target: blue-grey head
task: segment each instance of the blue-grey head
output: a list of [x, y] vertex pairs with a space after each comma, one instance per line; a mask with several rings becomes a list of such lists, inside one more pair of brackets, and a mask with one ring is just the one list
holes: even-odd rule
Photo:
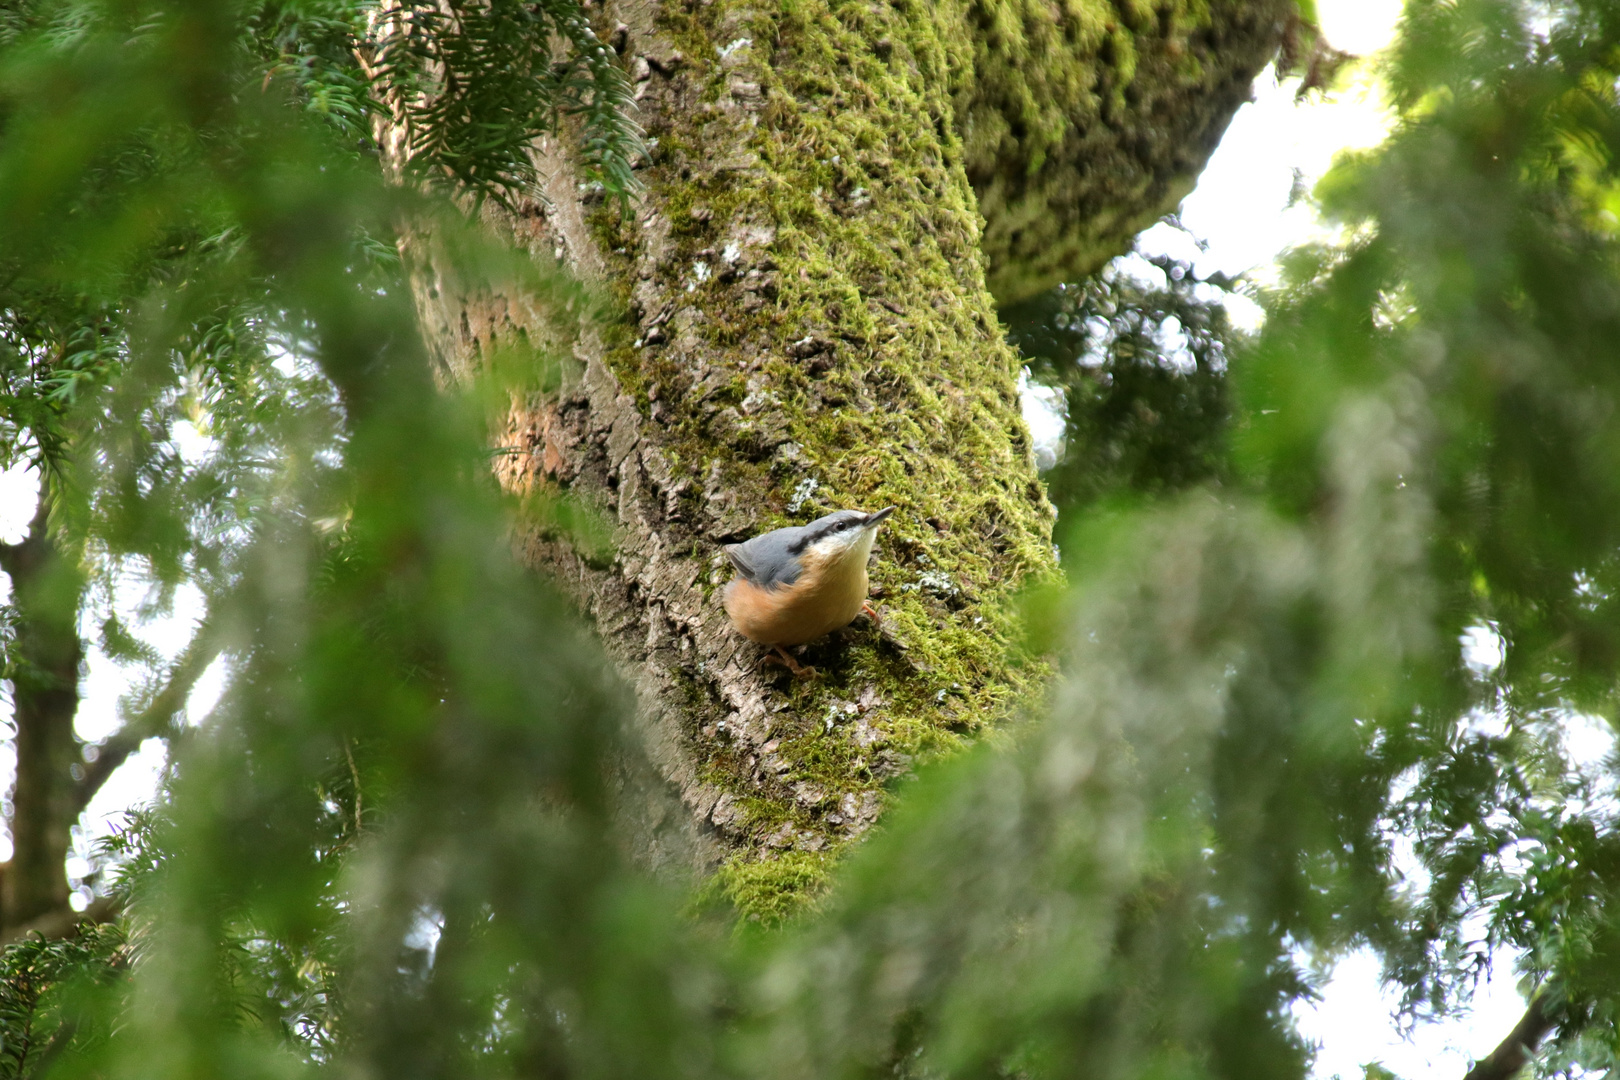
[[806, 525], [778, 529], [724, 549], [739, 574], [750, 582], [767, 588], [795, 584], [807, 558], [817, 562], [857, 559], [863, 567], [870, 553], [877, 529], [896, 509], [891, 506], [875, 512], [848, 510], [834, 511]]

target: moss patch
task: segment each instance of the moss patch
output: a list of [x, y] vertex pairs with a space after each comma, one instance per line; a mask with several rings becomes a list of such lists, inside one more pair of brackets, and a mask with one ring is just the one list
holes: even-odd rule
[[1236, 109], [1249, 98], [1251, 82], [1276, 51], [1295, 4], [1286, 0], [971, 0], [966, 16], [973, 31], [973, 73], [955, 86], [955, 105], [965, 145], [967, 168], [987, 223], [983, 245], [991, 267], [990, 284], [1000, 303], [1013, 303], [1095, 270], [1129, 243], [1130, 237], [1176, 206], [1189, 191]]
[[831, 859], [825, 855], [802, 852], [789, 852], [769, 860], [739, 856], [727, 861], [710, 880], [700, 901], [721, 900], [743, 913], [748, 920], [773, 927], [809, 909], [829, 870]]

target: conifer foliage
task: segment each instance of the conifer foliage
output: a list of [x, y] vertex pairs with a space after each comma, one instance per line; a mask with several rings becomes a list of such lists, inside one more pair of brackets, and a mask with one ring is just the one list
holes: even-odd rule
[[1137, 256], [1117, 261], [1089, 280], [1065, 284], [1002, 313], [1011, 339], [1027, 359], [1030, 376], [1045, 387], [1061, 390], [1066, 423], [1059, 459], [1045, 472], [1051, 496], [1060, 511], [1060, 533], [1096, 503], [1117, 495], [1155, 495], [1222, 480], [1228, 473], [1226, 438], [1231, 417], [1227, 377], [1229, 355], [1244, 337], [1230, 322], [1225, 305], [1237, 283], [1219, 273], [1201, 281], [1188, 263], [1163, 257], [1149, 260]]
[[[102, 627], [106, 648], [154, 670], [126, 734], [167, 734], [175, 763], [161, 799], [119, 839], [121, 922], [70, 940], [16, 942], [0, 960], [0, 1071], [15, 1076], [1143, 1077], [1302, 1077], [1310, 1059], [1289, 1010], [1313, 992], [1308, 960], [1372, 945], [1418, 1016], [1465, 1002], [1490, 948], [1519, 949], [1527, 1017], [1475, 1076], [1615, 1067], [1620, 846], [1614, 763], [1573, 758], [1567, 733], [1613, 714], [1620, 667], [1620, 366], [1619, 6], [1610, 0], [1413, 0], [1386, 72], [1401, 119], [1387, 145], [1340, 163], [1317, 194], [1351, 239], [1294, 254], [1258, 339], [1228, 346], [1219, 326], [1182, 323], [1195, 371], [1227, 369], [1179, 447], [1153, 440], [1076, 483], [1067, 590], [1031, 599], [1030, 646], [1061, 661], [1048, 704], [1014, 731], [898, 780], [888, 814], [812, 908], [780, 927], [735, 920], [694, 883], [645, 868], [623, 792], [642, 782], [630, 695], [567, 608], [509, 550], [516, 515], [592, 543], [590, 508], [503, 494], [489, 469], [489, 420], [569, 360], [518, 344], [454, 386], [434, 378], [394, 247], [401, 224], [434, 229], [466, 275], [560, 312], [596, 303], [575, 285], [485, 240], [455, 199], [522, 187], [529, 138], [577, 124], [606, 184], [633, 195], [629, 126], [583, 10], [541, 5], [230, 4], [207, 0], [39, 0], [0, 7], [0, 383], [7, 460], [32, 457], [48, 476], [40, 532], [59, 568], [13, 596], [6, 676], [22, 694], [31, 619], [72, 626], [89, 589], [197, 587], [209, 605], [192, 648], [166, 668], [127, 626]], [[367, 143], [371, 110], [412, 108], [428, 184], [390, 184]], [[1145, 350], [1149, 325], [1099, 289], [1064, 314]], [[175, 721], [197, 670], [218, 654], [232, 673], [220, 705], [195, 727]], [[519, 64], [493, 72], [490, 51], [516, 33], [540, 35]], [[182, 421], [211, 436], [200, 455], [175, 443]], [[1463, 637], [1500, 645], [1499, 664], [1458, 646]]]

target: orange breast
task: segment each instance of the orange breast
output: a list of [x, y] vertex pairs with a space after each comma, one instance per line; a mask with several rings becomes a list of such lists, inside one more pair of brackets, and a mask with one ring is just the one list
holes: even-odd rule
[[737, 631], [754, 642], [767, 645], [796, 645], [806, 643], [851, 623], [860, 612], [865, 601], [869, 583], [863, 558], [858, 565], [841, 565], [831, 561], [818, 565], [807, 562], [796, 584], [769, 591], [738, 577], [727, 586], [723, 596], [724, 607]]

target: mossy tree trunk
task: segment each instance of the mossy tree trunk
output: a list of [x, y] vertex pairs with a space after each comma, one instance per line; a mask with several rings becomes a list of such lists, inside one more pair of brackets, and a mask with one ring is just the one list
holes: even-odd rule
[[[889, 782], [916, 761], [1003, 721], [1039, 692], [1044, 668], [1015, 660], [1014, 593], [1054, 568], [1051, 509], [1037, 476], [1017, 394], [1019, 359], [1004, 342], [995, 307], [1094, 269], [1182, 197], [1285, 31], [1290, 0], [944, 0], [785, 0], [762, 6], [740, 0], [611, 1], [593, 13], [628, 65], [652, 147], [645, 197], [626, 219], [580, 183], [557, 147], [541, 147], [544, 198], [491, 218], [542, 257], [556, 256], [622, 300], [627, 320], [577, 342], [578, 370], [560, 392], [516, 410], [503, 479], [516, 487], [568, 489], [617, 520], [617, 553], [606, 563], [539, 532], [526, 538], [528, 556], [570, 587], [640, 691], [655, 758], [683, 800], [728, 893], [757, 915], [782, 912], [820, 876], [831, 853], [873, 825]], [[872, 575], [882, 629], [865, 620], [805, 650], [821, 680], [796, 682], [729, 629], [717, 593], [727, 578], [720, 545], [838, 508], [899, 507], [881, 536]], [[420, 311], [452, 366], [471, 362], [512, 335], [542, 332], [521, 298], [462, 293], [426, 264], [417, 276]]]

